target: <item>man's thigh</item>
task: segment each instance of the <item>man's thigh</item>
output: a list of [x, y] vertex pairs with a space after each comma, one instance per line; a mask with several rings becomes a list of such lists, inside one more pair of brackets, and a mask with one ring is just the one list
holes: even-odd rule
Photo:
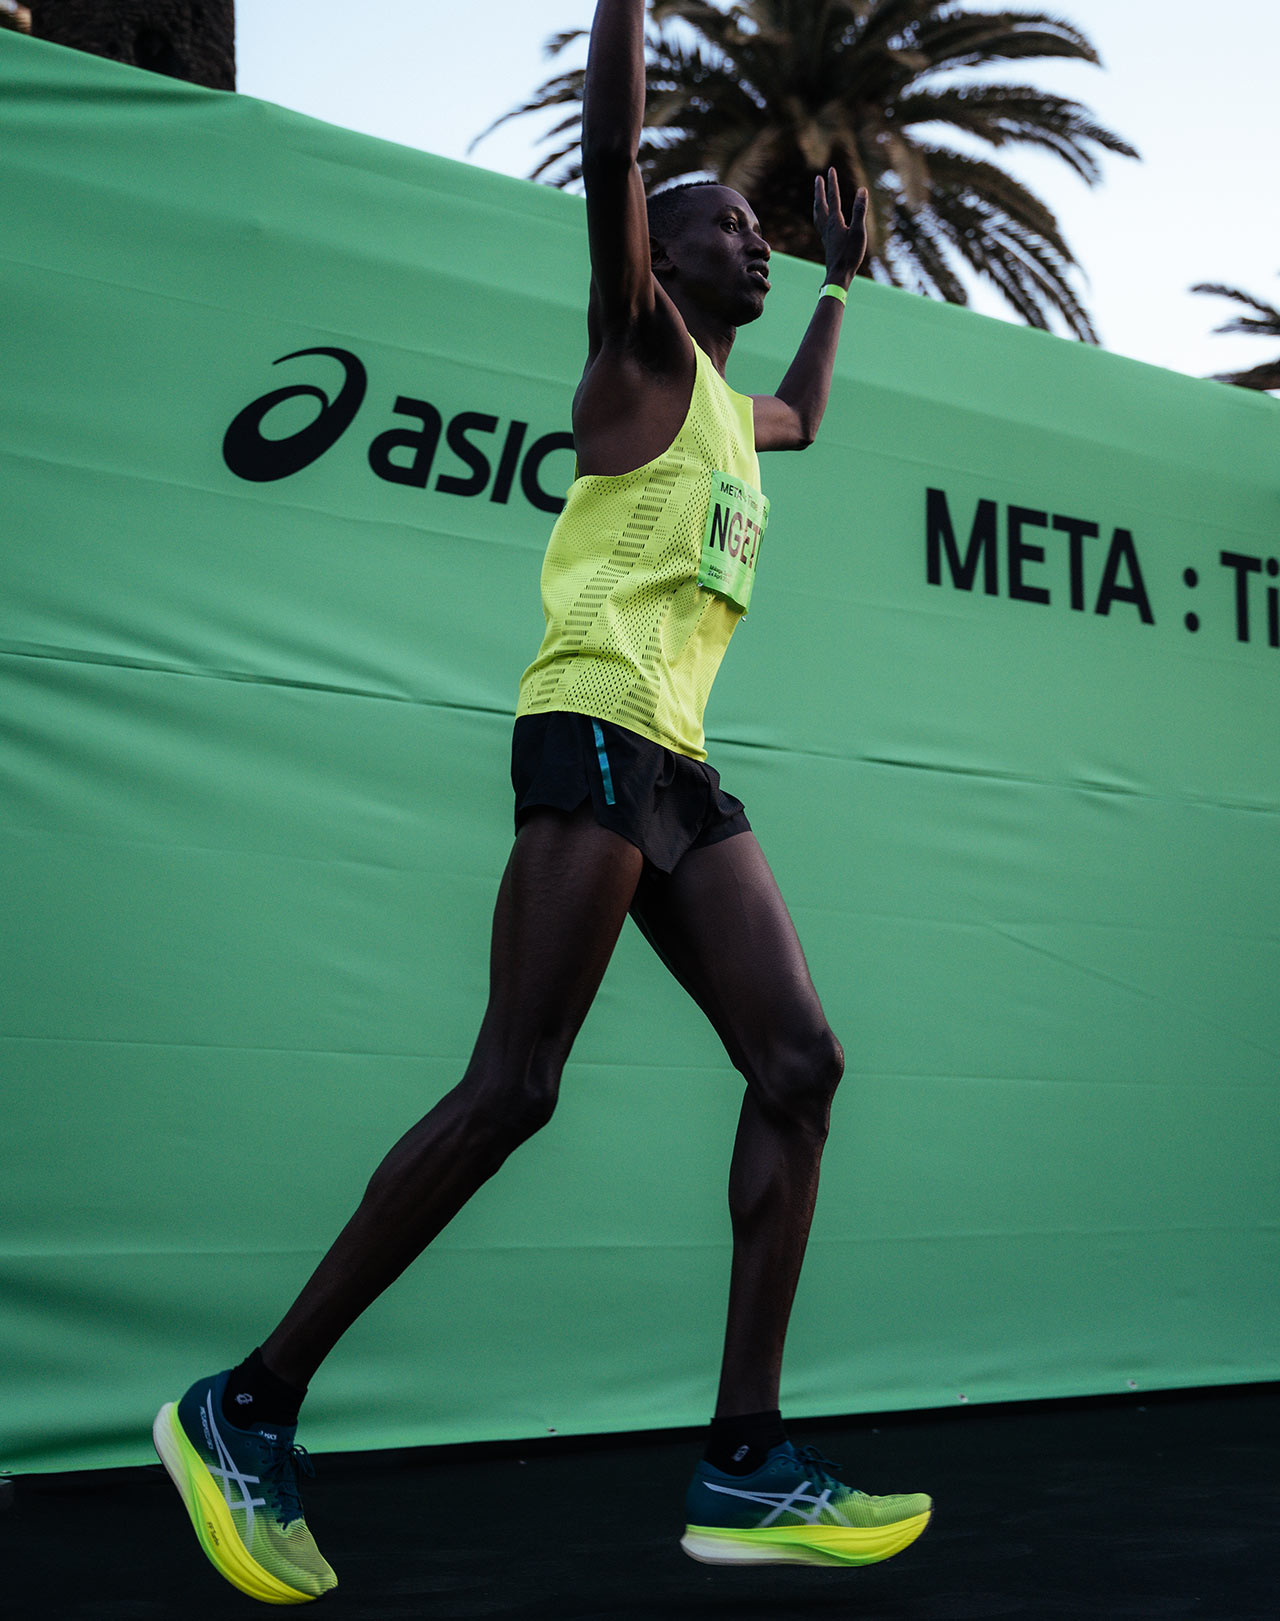
[[610, 958], [640, 876], [643, 860], [635, 846], [594, 822], [589, 805], [570, 813], [543, 808], [530, 813], [519, 831], [501, 883], [494, 916], [490, 971], [489, 1033], [505, 1032], [516, 1037], [562, 1032], [572, 1037], [586, 1014]]
[[762, 850], [753, 833], [747, 832], [689, 852], [670, 875], [646, 868], [630, 910], [634, 919], [663, 961], [711, 1020], [735, 1065], [750, 1075], [777, 1050], [807, 1044], [828, 1028], [793, 922]]

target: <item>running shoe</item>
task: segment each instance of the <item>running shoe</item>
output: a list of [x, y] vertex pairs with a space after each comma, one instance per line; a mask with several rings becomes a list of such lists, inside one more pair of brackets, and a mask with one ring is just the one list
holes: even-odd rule
[[219, 1573], [244, 1593], [269, 1604], [293, 1604], [311, 1601], [337, 1585], [337, 1578], [319, 1551], [304, 1521], [297, 1485], [297, 1469], [314, 1476], [314, 1469], [304, 1449], [294, 1445], [295, 1426], [277, 1428], [266, 1424], [245, 1431], [229, 1425], [222, 1416], [221, 1399], [228, 1372], [198, 1381], [178, 1402], [164, 1405], [153, 1422], [153, 1438], [157, 1453], [183, 1499], [202, 1549]]
[[727, 1474], [702, 1461], [689, 1488], [686, 1505], [688, 1524], [680, 1546], [694, 1559], [710, 1564], [794, 1563], [829, 1566], [863, 1565], [885, 1560], [911, 1544], [927, 1527], [932, 1507], [930, 1496], [919, 1494], [874, 1497], [847, 1487], [833, 1474], [837, 1466], [810, 1447], [798, 1450], [789, 1441], [773, 1448], [761, 1468], [746, 1477]]

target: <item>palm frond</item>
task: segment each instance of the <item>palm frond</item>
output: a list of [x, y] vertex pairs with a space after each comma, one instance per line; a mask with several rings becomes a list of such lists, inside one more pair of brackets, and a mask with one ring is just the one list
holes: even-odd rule
[[931, 207], [939, 208], [943, 196], [962, 196], [981, 200], [1017, 223], [1021, 229], [1042, 239], [1066, 266], [1074, 266], [1076, 262], [1060, 231], [1056, 217], [1045, 203], [1014, 177], [991, 162], [949, 149], [929, 148], [929, 165], [936, 182]]
[[1098, 54], [1084, 33], [1066, 20], [1043, 13], [959, 11], [929, 7], [936, 14], [923, 19], [917, 31], [918, 41], [938, 66], [958, 68], [1019, 59], [1064, 58], [1099, 64]]
[[[1190, 288], [1193, 293], [1224, 297], [1256, 312], [1253, 316], [1237, 315], [1212, 330], [1216, 334], [1241, 334], [1272, 337], [1280, 337], [1280, 309], [1242, 289], [1223, 284], [1199, 283]], [[1213, 374], [1214, 380], [1259, 391], [1280, 390], [1280, 358], [1242, 371]]]
[[1191, 287], [1193, 293], [1221, 296], [1242, 304], [1258, 313], [1256, 317], [1236, 316], [1213, 331], [1217, 334], [1248, 332], [1257, 335], [1280, 336], [1280, 310], [1273, 306], [1241, 289], [1220, 284], [1202, 284]]
[[[469, 154], [482, 141], [504, 124], [515, 118], [543, 111], [552, 106], [574, 104], [578, 107], [577, 120], [580, 124], [585, 69], [575, 69], [546, 81], [532, 97], [521, 106], [511, 109], [497, 118], [469, 142], [467, 149]], [[529, 178], [535, 178], [545, 165], [541, 165]]]
[[549, 59], [559, 54], [576, 41], [580, 39], [588, 37], [589, 30], [584, 27], [578, 27], [572, 29], [564, 30], [549, 37], [545, 42], [543, 48], [543, 56]]
[[1267, 392], [1280, 390], [1280, 357], [1275, 360], [1241, 372], [1214, 374], [1214, 380], [1258, 391]]
[[917, 213], [903, 207], [897, 214], [893, 242], [896, 252], [894, 257], [903, 263], [895, 268], [898, 276], [908, 276], [917, 292], [960, 305], [968, 305], [968, 292], [949, 262], [946, 245], [931, 215]]
[[1090, 147], [1096, 146], [1135, 159], [1139, 153], [1118, 135], [1093, 121], [1080, 103], [1025, 86], [972, 84], [920, 89], [899, 98], [894, 107], [894, 121], [905, 127], [920, 123], [947, 123], [995, 147], [1016, 144], [1038, 146], [1054, 152], [1091, 186], [1101, 178], [1101, 168]]

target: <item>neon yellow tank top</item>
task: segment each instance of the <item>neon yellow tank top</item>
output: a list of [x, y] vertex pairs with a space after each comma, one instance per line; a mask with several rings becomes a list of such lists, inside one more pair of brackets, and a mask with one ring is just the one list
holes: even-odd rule
[[517, 716], [567, 710], [606, 719], [693, 759], [705, 759], [703, 715], [713, 681], [741, 612], [697, 583], [715, 471], [724, 472], [760, 488], [751, 399], [731, 390], [695, 343], [696, 375], [688, 414], [671, 447], [635, 472], [616, 476], [593, 475], [576, 478], [550, 538], [540, 581], [547, 630], [538, 656], [522, 676]]

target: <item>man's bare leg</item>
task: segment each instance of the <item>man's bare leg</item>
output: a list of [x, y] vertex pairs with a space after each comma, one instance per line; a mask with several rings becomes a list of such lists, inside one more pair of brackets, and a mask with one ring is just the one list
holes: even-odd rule
[[733, 1256], [727, 1326], [716, 1412], [718, 1418], [776, 1410], [785, 1337], [814, 1209], [832, 1096], [842, 1073], [844, 1055], [823, 1014], [792, 920], [755, 836], [747, 832], [688, 854], [670, 876], [646, 872], [632, 909], [637, 921], [666, 964], [707, 1014], [747, 1083], [731, 1164], [729, 1187]]
[[825, 1020], [789, 915], [757, 841], [747, 832], [688, 854], [669, 878], [646, 872], [632, 911], [663, 959], [708, 1014], [747, 1083], [729, 1175], [734, 1260], [719, 1393], [706, 1454], [688, 1486], [683, 1550], [694, 1559], [713, 1564], [797, 1563], [853, 1567], [884, 1560], [911, 1544], [928, 1525], [932, 1502], [924, 1493], [872, 1498], [838, 1480], [832, 1464], [788, 1444], [777, 1407], [783, 1347], [810, 1227], [833, 1094], [843, 1069], [843, 1053]]
[[522, 826], [498, 894], [491, 952], [490, 998], [472, 1058], [462, 1081], [392, 1149], [374, 1175], [357, 1210], [271, 1337], [238, 1368], [197, 1380], [178, 1401], [164, 1404], [152, 1425], [157, 1452], [184, 1502], [202, 1548], [220, 1574], [251, 1597], [273, 1604], [306, 1602], [334, 1588], [337, 1580], [301, 1515], [293, 1444], [298, 1406], [311, 1375], [347, 1327], [399, 1275], [515, 1148], [551, 1117], [561, 1070], [611, 955], [642, 867], [641, 853], [624, 839], [599, 827], [588, 809], [570, 814], [539, 809]]
[[535, 810], [521, 827], [499, 890], [492, 936], [489, 1003], [464, 1079], [395, 1145], [373, 1175], [360, 1205], [283, 1319], [261, 1348], [270, 1372], [302, 1391], [330, 1349], [363, 1311], [421, 1252], [517, 1146], [548, 1121], [555, 1105], [561, 1070], [607, 966], [640, 875], [643, 857], [631, 843], [597, 825], [587, 806], [575, 813]]

